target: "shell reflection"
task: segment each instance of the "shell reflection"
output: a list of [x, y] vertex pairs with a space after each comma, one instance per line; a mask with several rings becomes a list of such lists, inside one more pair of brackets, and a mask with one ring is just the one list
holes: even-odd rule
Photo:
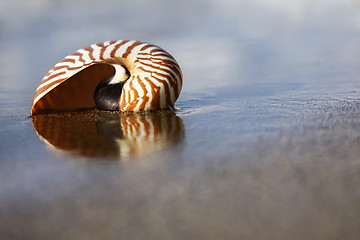
[[94, 158], [98, 157], [115, 158], [141, 157], [177, 144], [181, 142], [185, 135], [184, 125], [181, 118], [177, 116], [171, 111], [161, 111], [152, 113], [140, 114], [124, 114], [117, 112], [107, 112], [95, 110], [89, 111], [43, 114], [37, 115], [32, 117], [34, 128], [41, 140], [52, 148], [65, 151], [69, 153]]

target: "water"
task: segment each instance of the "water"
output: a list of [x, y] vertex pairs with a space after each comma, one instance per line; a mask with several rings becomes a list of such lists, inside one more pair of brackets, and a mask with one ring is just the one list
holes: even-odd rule
[[[117, 1], [35, 1], [0, 1], [0, 231], [2, 239], [101, 239], [105, 238], [150, 239], [357, 239], [359, 232], [360, 115], [359, 82], [360, 3], [354, 0], [286, 1], [282, 0], [260, 1]], [[160, 45], [177, 59], [185, 76], [183, 90], [176, 105], [180, 109], [174, 113], [165, 111], [151, 114], [128, 114], [110, 113], [96, 110], [29, 117], [33, 95], [39, 82], [51, 67], [69, 53], [93, 43], [117, 39], [136, 39]]]

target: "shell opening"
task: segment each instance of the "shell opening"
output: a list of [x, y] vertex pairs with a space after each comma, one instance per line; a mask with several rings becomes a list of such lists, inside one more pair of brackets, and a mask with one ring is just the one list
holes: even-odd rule
[[94, 94], [94, 98], [97, 108], [104, 110], [108, 110], [113, 111], [119, 110], [120, 98], [124, 84], [130, 76], [130, 72], [124, 66], [120, 65], [114, 65], [115, 69], [115, 74], [105, 79], [99, 83], [95, 90]]

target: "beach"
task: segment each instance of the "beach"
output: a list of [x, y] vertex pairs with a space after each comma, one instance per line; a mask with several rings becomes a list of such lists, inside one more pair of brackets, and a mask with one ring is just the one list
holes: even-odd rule
[[[30, 6], [24, 0], [18, 9], [8, 1], [0, 11], [0, 128], [0, 239], [317, 239], [357, 239], [360, 234], [360, 190], [360, 67], [360, 4], [356, 1], [230, 1], [195, 1], [175, 2], [161, 1], [104, 2], [86, 5], [86, 11], [80, 11], [86, 1], [59, 2], [40, 0]], [[182, 69], [184, 85], [174, 110], [147, 113], [121, 113], [92, 109], [30, 116], [32, 102], [36, 88], [47, 72], [66, 55], [94, 43], [118, 39], [134, 39], [153, 43], [165, 49], [176, 59]], [[15, 9], [19, 14], [19, 19], [14, 16]]]

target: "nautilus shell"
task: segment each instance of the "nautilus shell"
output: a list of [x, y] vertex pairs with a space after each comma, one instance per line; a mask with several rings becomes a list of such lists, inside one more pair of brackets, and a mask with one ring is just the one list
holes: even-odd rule
[[98, 44], [94, 44], [86, 48], [81, 49], [66, 57], [54, 66], [43, 79], [36, 91], [32, 106], [31, 114], [50, 112], [69, 111], [79, 109], [98, 108], [107, 110], [130, 111], [134, 112], [167, 109], [172, 108], [180, 93], [182, 86], [182, 74], [179, 65], [171, 55], [159, 47], [143, 42], [124, 40], [110, 41]]

